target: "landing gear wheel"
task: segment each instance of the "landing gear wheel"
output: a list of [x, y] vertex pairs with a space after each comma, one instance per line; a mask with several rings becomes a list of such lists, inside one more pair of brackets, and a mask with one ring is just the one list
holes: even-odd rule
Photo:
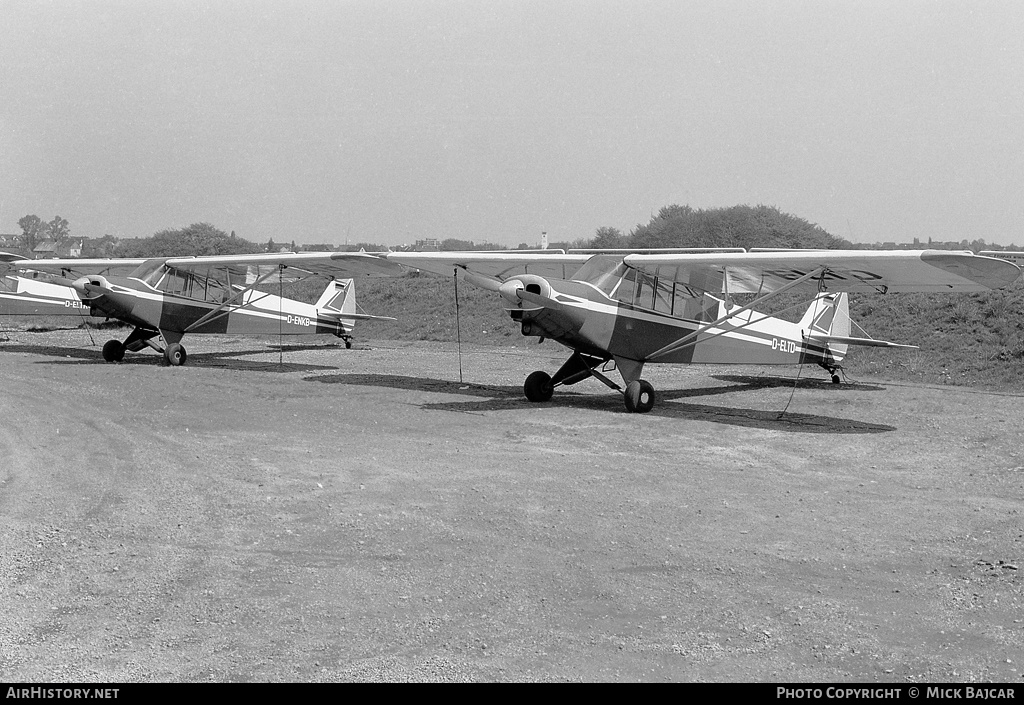
[[345, 342], [346, 349], [351, 349], [352, 347], [352, 341], [349, 339], [345, 339], [344, 344]]
[[653, 386], [645, 380], [640, 380], [629, 383], [626, 387], [624, 395], [624, 401], [627, 410], [632, 413], [647, 413], [653, 408], [655, 401], [655, 394]]
[[102, 354], [105, 361], [110, 362], [118, 362], [124, 359], [125, 351], [125, 347], [121, 341], [111, 339], [102, 347]]
[[831, 380], [833, 384], [840, 384], [841, 380], [838, 374], [833, 373], [831, 376]]
[[528, 400], [532, 402], [545, 402], [550, 400], [553, 395], [553, 388], [550, 375], [542, 371], [535, 371], [526, 378], [524, 385], [524, 393]]
[[164, 352], [164, 356], [167, 363], [172, 366], [180, 366], [184, 364], [187, 358], [187, 354], [185, 348], [178, 343], [174, 343], [167, 346]]

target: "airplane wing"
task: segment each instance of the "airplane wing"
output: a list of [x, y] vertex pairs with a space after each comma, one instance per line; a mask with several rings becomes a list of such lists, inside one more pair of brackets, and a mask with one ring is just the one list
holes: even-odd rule
[[62, 276], [71, 279], [88, 275], [110, 275], [127, 276], [148, 260], [141, 258], [98, 258], [92, 259], [76, 258], [54, 259], [29, 259], [4, 253], [0, 257], [0, 271], [40, 272]]
[[225, 269], [244, 276], [251, 282], [265, 275], [276, 271], [283, 266], [286, 280], [314, 275], [335, 277], [339, 279], [369, 276], [395, 276], [401, 274], [401, 267], [373, 254], [350, 252], [312, 252], [308, 253], [278, 253], [157, 258], [57, 259], [34, 260], [13, 258], [0, 258], [0, 269], [43, 272], [71, 279], [79, 276], [97, 274], [108, 275], [139, 276], [143, 269], [149, 271], [162, 265], [181, 270], [207, 272], [211, 269]]
[[303, 278], [307, 276], [322, 276], [343, 279], [351, 278], [396, 276], [402, 273], [401, 267], [380, 256], [362, 252], [301, 252], [297, 253], [277, 253], [168, 258], [162, 262], [167, 266], [186, 271], [207, 271], [212, 268], [221, 268], [244, 271], [250, 283], [283, 267], [285, 279]]
[[[1005, 287], [1018, 278], [1021, 269], [1008, 261], [961, 252], [931, 250], [919, 251], [883, 250], [768, 250], [699, 252], [690, 250], [669, 253], [633, 252], [615, 252], [625, 264], [646, 273], [714, 293], [770, 293], [816, 271], [821, 272], [792, 288], [810, 292], [817, 291], [820, 278], [828, 291], [871, 292], [974, 292]], [[390, 262], [450, 276], [456, 268], [463, 270], [470, 282], [489, 288], [516, 274], [532, 274], [571, 280], [592, 254], [557, 251], [524, 253], [509, 252], [396, 252], [385, 255]]]
[[1008, 261], [961, 252], [931, 250], [919, 251], [885, 250], [753, 250], [745, 253], [630, 254], [623, 257], [624, 263], [648, 274], [691, 285], [706, 291], [737, 293], [769, 293], [812, 273], [820, 272], [793, 288], [816, 291], [820, 279], [828, 291], [869, 292], [976, 292], [1005, 287], [1018, 278], [1021, 269]]

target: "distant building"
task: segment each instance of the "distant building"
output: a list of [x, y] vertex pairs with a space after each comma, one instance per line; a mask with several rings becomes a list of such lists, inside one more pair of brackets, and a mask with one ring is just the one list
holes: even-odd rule
[[57, 251], [58, 247], [58, 243], [54, 240], [46, 239], [41, 241], [34, 247], [32, 252], [35, 259], [54, 259], [58, 257]]
[[33, 258], [38, 259], [71, 258], [78, 258], [82, 257], [83, 243], [82, 239], [70, 239], [59, 242], [50, 239], [46, 239], [38, 243], [33, 250]]
[[420, 240], [415, 240], [414, 251], [421, 251], [425, 252], [430, 251], [440, 251], [441, 241], [435, 238], [428, 238]]

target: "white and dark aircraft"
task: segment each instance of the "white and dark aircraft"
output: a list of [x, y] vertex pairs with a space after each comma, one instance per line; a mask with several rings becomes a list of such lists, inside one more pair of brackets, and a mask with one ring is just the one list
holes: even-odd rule
[[[521, 323], [523, 335], [555, 339], [573, 352], [554, 376], [539, 370], [526, 377], [524, 393], [531, 402], [548, 402], [556, 388], [594, 377], [623, 394], [626, 408], [632, 412], [649, 412], [655, 404], [654, 387], [640, 376], [647, 363], [818, 364], [838, 383], [840, 364], [851, 345], [912, 347], [851, 334], [847, 292], [976, 292], [1005, 287], [1018, 278], [1021, 270], [1013, 263], [968, 252], [933, 251], [731, 250], [622, 251], [599, 254], [576, 251], [388, 253], [389, 262], [460, 278], [501, 295], [512, 318]], [[804, 293], [810, 304], [797, 324], [753, 309], [786, 292]], [[750, 303], [736, 306], [731, 297], [741, 294], [754, 295]], [[614, 367], [622, 377], [624, 389], [606, 375]]]
[[[381, 317], [356, 312], [354, 278], [372, 276], [395, 276], [403, 270], [398, 264], [364, 253], [317, 252], [136, 259], [67, 259], [29, 260], [0, 253], [0, 314], [89, 315], [116, 319], [135, 327], [125, 340], [110, 340], [103, 346], [102, 357], [110, 363], [122, 360], [126, 351], [136, 352], [148, 346], [161, 353], [169, 365], [185, 364], [187, 352], [180, 342], [186, 334], [293, 335], [333, 334], [343, 339], [349, 348], [354, 321]], [[329, 279], [326, 287], [315, 305], [273, 294], [313, 277]]]

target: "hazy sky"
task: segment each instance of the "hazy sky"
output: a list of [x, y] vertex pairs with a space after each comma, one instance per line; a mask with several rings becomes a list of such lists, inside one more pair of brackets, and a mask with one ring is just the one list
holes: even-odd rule
[[740, 1], [386, 1], [0, 0], [0, 232], [15, 233], [22, 215], [64, 216], [75, 235], [134, 237], [204, 221], [254, 241], [403, 243], [428, 236], [514, 244], [589, 237], [602, 225], [628, 232], [669, 203], [698, 208], [766, 204], [816, 223], [836, 235], [860, 242], [983, 239], [990, 243], [1024, 242], [1024, 3], [972, 1]]

